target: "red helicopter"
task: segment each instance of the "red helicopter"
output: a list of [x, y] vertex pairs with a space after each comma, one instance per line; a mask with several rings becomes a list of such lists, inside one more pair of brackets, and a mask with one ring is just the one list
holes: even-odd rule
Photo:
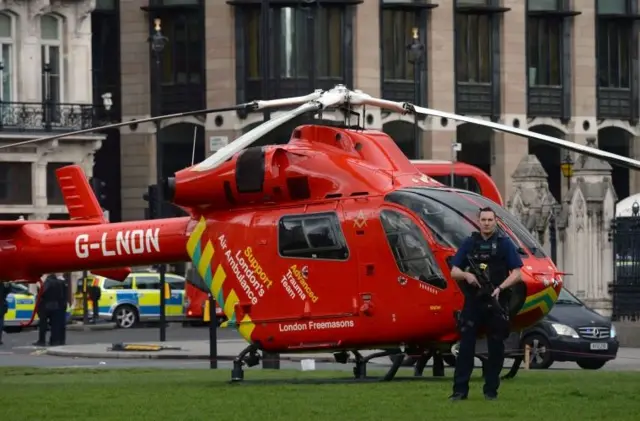
[[[251, 102], [223, 109], [210, 109], [137, 120], [20, 142], [12, 146], [165, 118], [235, 110], [255, 111], [279, 107], [298, 107], [259, 125], [198, 164], [182, 170], [162, 182], [163, 197], [190, 214], [186, 217], [107, 224], [79, 166], [70, 165], [56, 172], [72, 220], [0, 222], [0, 279], [36, 281], [45, 273], [87, 270], [114, 279], [125, 280], [131, 266], [191, 260], [226, 315], [228, 325], [236, 328], [249, 344], [235, 359], [232, 380], [243, 379], [243, 365], [257, 365], [260, 353], [334, 352], [336, 361], [346, 363], [350, 351], [355, 357], [354, 374], [358, 379], [366, 375], [366, 362], [381, 356], [396, 356], [386, 379], [392, 379], [406, 354], [416, 355], [427, 349], [448, 349], [459, 339], [455, 322], [464, 300], [460, 289], [450, 276], [448, 262], [465, 237], [476, 229], [476, 211], [490, 205], [497, 213], [500, 228], [515, 241], [524, 260], [523, 281], [515, 289], [510, 307], [512, 331], [521, 331], [549, 313], [562, 286], [562, 275], [537, 241], [515, 217], [494, 202], [473, 192], [450, 188], [419, 172], [386, 133], [349, 125], [349, 119], [367, 106], [476, 124], [525, 137], [639, 170], [638, 161], [567, 141], [492, 122], [404, 103], [378, 99], [341, 85], [302, 97]], [[263, 136], [297, 116], [321, 114], [335, 109], [345, 117], [345, 125], [311, 124], [296, 127], [287, 145], [250, 146]], [[360, 350], [382, 350], [364, 358]]]

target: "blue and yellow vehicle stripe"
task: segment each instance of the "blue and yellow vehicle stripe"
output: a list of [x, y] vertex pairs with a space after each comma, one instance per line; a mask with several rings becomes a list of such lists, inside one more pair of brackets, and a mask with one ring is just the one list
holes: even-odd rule
[[[237, 321], [235, 309], [236, 305], [239, 301], [237, 294], [230, 284], [224, 285], [227, 277], [226, 273], [221, 263], [218, 263], [213, 270], [214, 264], [215, 246], [207, 232], [207, 225], [205, 217], [201, 217], [190, 236], [187, 242], [187, 251], [195, 267], [226, 316], [228, 320], [225, 325], [236, 327], [243, 338], [251, 343], [251, 335], [256, 326], [249, 315], [246, 313], [240, 322]], [[229, 291], [225, 298], [225, 290]]]
[[523, 314], [532, 311], [536, 309], [540, 309], [544, 315], [548, 314], [555, 303], [557, 301], [558, 295], [554, 288], [550, 286], [537, 293], [527, 297], [523, 306], [518, 314]]

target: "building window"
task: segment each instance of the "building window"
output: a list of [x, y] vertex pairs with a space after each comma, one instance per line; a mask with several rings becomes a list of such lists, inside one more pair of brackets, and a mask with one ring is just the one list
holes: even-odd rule
[[[284, 7], [276, 10], [279, 26], [276, 30], [278, 34], [278, 72], [281, 79], [309, 78], [311, 72], [316, 71], [319, 78], [342, 78], [343, 32], [343, 14], [340, 8], [324, 8], [310, 9]], [[259, 20], [252, 27], [254, 34], [259, 33]], [[250, 64], [249, 68], [256, 68], [256, 64]], [[309, 25], [313, 25], [313, 31], [308, 30]], [[259, 11], [256, 16], [259, 19]], [[253, 54], [254, 58], [258, 54]]]
[[[457, 82], [480, 84], [491, 84], [492, 54], [492, 14], [456, 13], [455, 19], [456, 31], [456, 42]], [[457, 6], [474, 6], [487, 4], [489, 0], [457, 0]]]
[[20, 162], [0, 162], [0, 204], [5, 205], [32, 205], [32, 164]]
[[630, 8], [627, 0], [597, 0], [598, 23], [597, 34], [598, 39], [597, 54], [599, 78], [599, 87], [630, 89], [631, 77], [631, 63], [630, 59], [631, 53], [633, 20], [610, 19], [614, 16], [629, 14]]
[[383, 77], [385, 81], [401, 80], [406, 81], [413, 81], [414, 77], [414, 65], [409, 62], [409, 58], [407, 54], [407, 47], [413, 40], [412, 27], [421, 28], [417, 18], [419, 14], [413, 10], [390, 9], [382, 9], [382, 50], [384, 69]]
[[198, 85], [202, 83], [203, 58], [203, 48], [204, 36], [201, 25], [199, 12], [188, 10], [177, 14], [168, 15], [162, 19], [162, 32], [169, 40], [165, 46], [162, 62], [162, 84], [167, 85], [188, 85], [193, 84]]
[[527, 17], [527, 24], [528, 34], [527, 38], [528, 50], [528, 80], [530, 86], [562, 86], [561, 74], [562, 70], [561, 64], [562, 56], [562, 17], [535, 13], [540, 12], [559, 11], [561, 7], [561, 0], [528, 0], [528, 11], [532, 12]]
[[254, 7], [245, 7], [239, 10], [237, 21], [244, 37], [244, 41], [238, 50], [238, 54], [244, 55], [241, 78], [244, 76], [245, 81], [243, 101], [261, 97], [261, 85], [263, 78], [263, 59], [268, 59], [269, 75], [272, 79], [269, 83], [269, 97], [296, 95], [316, 89], [328, 89], [338, 83], [346, 83], [347, 66], [345, 60], [351, 52], [348, 18], [345, 7], [333, 6], [314, 7], [274, 7], [270, 9], [271, 17], [271, 30], [268, 57], [262, 57], [261, 45], [263, 37], [261, 31], [261, 9]]
[[40, 20], [41, 28], [41, 51], [42, 73], [42, 95], [43, 101], [47, 101], [55, 104], [63, 102], [63, 57], [62, 44], [63, 35], [61, 18], [51, 15], [43, 15]]
[[11, 102], [15, 97], [13, 89], [15, 85], [14, 80], [15, 69], [14, 58], [15, 25], [12, 16], [6, 13], [0, 13], [0, 47], [2, 51], [2, 56], [0, 64], [0, 100], [4, 102]]
[[323, 7], [318, 9], [315, 25], [316, 50], [319, 54], [319, 61], [316, 66], [319, 78], [343, 79], [343, 66], [344, 44], [342, 41], [344, 34], [343, 30], [344, 24], [344, 14], [341, 8], [331, 8]]

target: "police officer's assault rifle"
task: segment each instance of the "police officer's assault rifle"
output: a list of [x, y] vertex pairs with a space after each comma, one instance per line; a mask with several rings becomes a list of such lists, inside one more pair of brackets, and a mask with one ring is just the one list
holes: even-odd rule
[[491, 296], [496, 287], [491, 281], [487, 272], [487, 265], [484, 263], [477, 264], [471, 256], [467, 256], [469, 264], [469, 272], [474, 274], [480, 285], [477, 297], [488, 300], [492, 312], [507, 324], [506, 328], [508, 329], [509, 313], [500, 303], [498, 298]]

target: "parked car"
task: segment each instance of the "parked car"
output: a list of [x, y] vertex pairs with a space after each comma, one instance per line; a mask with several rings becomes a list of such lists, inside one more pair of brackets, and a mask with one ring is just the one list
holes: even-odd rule
[[[99, 276], [93, 276], [89, 277], [89, 283], [100, 287], [101, 293], [98, 303], [100, 319], [116, 322], [117, 327], [125, 329], [131, 328], [141, 322], [159, 321], [160, 313], [160, 274], [152, 272], [132, 272], [124, 282], [120, 282]], [[174, 274], [167, 273], [165, 278], [170, 294], [166, 297], [165, 308], [165, 316], [168, 321], [184, 321], [185, 278]], [[82, 280], [79, 279], [73, 311], [73, 319], [83, 319], [83, 307]], [[87, 303], [89, 314], [93, 314], [93, 302], [89, 299]]]
[[[515, 346], [506, 345], [506, 349], [519, 348], [517, 352], [521, 355], [526, 345], [530, 345], [530, 362], [529, 367], [533, 369], [547, 369], [555, 362], [576, 362], [580, 368], [594, 370], [602, 368], [607, 362], [616, 358], [619, 346], [615, 327], [608, 318], [604, 317], [588, 307], [563, 287], [556, 303], [548, 315], [535, 325], [527, 329], [520, 334], [514, 333], [507, 339], [505, 343], [514, 343]], [[443, 359], [449, 366], [454, 366], [457, 353], [457, 344], [452, 348], [453, 354], [446, 355]], [[479, 340], [476, 349], [476, 353], [486, 353], [486, 345], [484, 340]], [[412, 357], [405, 357], [402, 366], [410, 366], [416, 363], [416, 359]]]
[[588, 307], [563, 287], [555, 305], [547, 316], [537, 324], [523, 332], [522, 347], [527, 344], [531, 347], [530, 368], [541, 369], [548, 368], [556, 361], [562, 362], [567, 361], [576, 362], [582, 369], [600, 369], [609, 361], [616, 358], [619, 346], [615, 327], [609, 319], [602, 316]]

